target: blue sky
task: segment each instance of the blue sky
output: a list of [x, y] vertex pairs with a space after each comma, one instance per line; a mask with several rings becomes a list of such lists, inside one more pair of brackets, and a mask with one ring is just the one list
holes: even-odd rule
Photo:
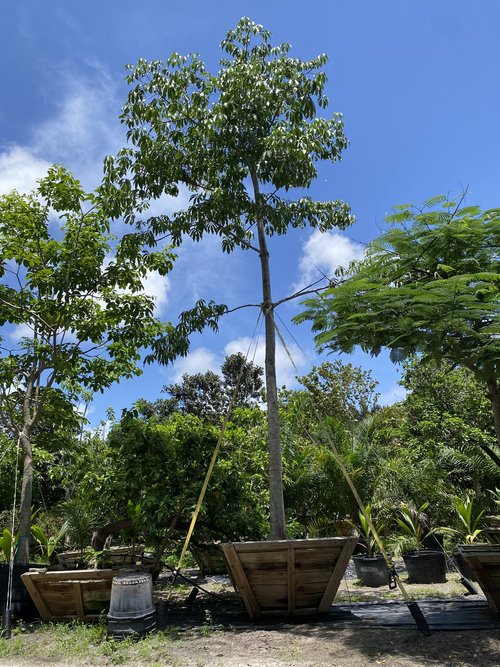
[[[495, 0], [422, 0], [362, 1], [312, 0], [307, 3], [276, 0], [245, 2], [238, 0], [181, 3], [155, 0], [71, 3], [28, 0], [4, 6], [0, 53], [3, 64], [0, 116], [0, 192], [29, 190], [51, 162], [65, 163], [90, 189], [100, 181], [102, 158], [123, 146], [124, 134], [117, 118], [127, 93], [123, 66], [140, 58], [165, 60], [171, 52], [198, 52], [210, 68], [217, 68], [220, 41], [244, 14], [272, 31], [274, 42], [290, 41], [293, 55], [305, 59], [327, 52], [329, 111], [342, 111], [350, 144], [340, 164], [323, 166], [309, 195], [319, 199], [345, 199], [358, 221], [344, 234], [320, 237], [309, 230], [296, 231], [270, 244], [275, 299], [288, 295], [294, 286], [313, 276], [315, 265], [327, 272], [361, 251], [362, 245], [380, 233], [385, 215], [393, 203], [418, 202], [438, 193], [459, 194], [467, 186], [471, 193], [467, 201], [485, 207], [500, 206], [500, 89], [498, 39], [500, 32], [500, 4]], [[176, 268], [165, 282], [151, 275], [146, 288], [158, 297], [158, 315], [172, 321], [197, 298], [215, 299], [231, 306], [259, 301], [259, 276], [254, 257], [237, 253], [230, 257], [221, 255], [217, 241], [209, 239], [201, 245], [183, 245]], [[95, 400], [91, 419], [101, 419], [108, 404], [118, 413], [140, 397], [156, 399], [163, 385], [179, 378], [182, 373], [218, 369], [225, 354], [241, 349], [245, 354], [254, 329], [257, 310], [229, 314], [217, 335], [207, 334], [193, 339], [192, 354], [169, 368], [148, 367], [140, 379], [121, 383]], [[301, 375], [323, 359], [316, 355], [307, 323], [298, 327], [288, 324], [299, 306], [290, 304], [281, 308], [278, 322]], [[358, 353], [350, 360], [373, 370], [385, 403], [395, 399], [398, 373], [385, 354], [376, 359]], [[278, 351], [279, 380], [292, 385], [295, 372], [283, 350]], [[263, 341], [259, 338], [256, 360], [262, 362]], [[171, 209], [182, 204], [181, 200], [166, 202]]]

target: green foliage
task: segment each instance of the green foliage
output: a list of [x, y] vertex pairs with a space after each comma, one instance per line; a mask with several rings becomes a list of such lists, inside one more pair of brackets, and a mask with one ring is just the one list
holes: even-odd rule
[[305, 310], [296, 320], [310, 319], [319, 345], [334, 351], [351, 352], [356, 345], [373, 354], [377, 354], [385, 347], [390, 349], [394, 360], [420, 351], [425, 357], [439, 361], [443, 359], [468, 367], [478, 380], [488, 385], [489, 397], [494, 408], [497, 436], [500, 445], [500, 393], [497, 382], [500, 375], [500, 261], [498, 250], [500, 243], [500, 209], [482, 211], [477, 207], [466, 207], [448, 202], [439, 208], [439, 199], [425, 202], [423, 207], [401, 206], [386, 220], [391, 228], [368, 246], [365, 258], [351, 267], [351, 273], [343, 283], [314, 298], [304, 302]]
[[161, 400], [151, 404], [140, 403], [141, 412], [166, 416], [176, 411], [186, 414], [193, 414], [210, 423], [219, 423], [227, 412], [231, 403], [234, 408], [248, 406], [255, 403], [261, 396], [261, 392], [263, 385], [262, 377], [263, 371], [259, 366], [247, 361], [241, 352], [227, 356], [220, 370], [222, 377], [210, 370], [205, 373], [189, 374], [184, 374], [181, 383], [166, 385], [163, 390], [172, 397], [166, 401]]
[[491, 407], [483, 388], [475, 379], [472, 372], [462, 367], [456, 368], [444, 361], [438, 366], [433, 362], [414, 361], [405, 365], [402, 383], [408, 392], [404, 405], [405, 421], [401, 429], [406, 446], [425, 452], [427, 457], [432, 457], [447, 475], [449, 485], [457, 488], [457, 494], [462, 495], [460, 489], [466, 488], [483, 489], [491, 488], [500, 481], [500, 449], [496, 443]]
[[399, 516], [395, 517], [396, 522], [402, 532], [403, 539], [399, 545], [406, 549], [411, 548], [418, 550], [424, 549], [423, 538], [445, 531], [443, 528], [431, 527], [430, 519], [426, 511], [429, 505], [428, 501], [424, 503], [419, 507], [412, 507], [403, 502], [400, 505]]
[[296, 398], [292, 392], [288, 400], [301, 400], [300, 412], [309, 420], [309, 430], [314, 422], [319, 423], [326, 417], [331, 416], [335, 418], [348, 428], [352, 428], [375, 409], [378, 396], [375, 390], [378, 383], [371, 377], [371, 373], [349, 363], [345, 363], [338, 359], [333, 362], [324, 362], [318, 367], [314, 366], [308, 374], [298, 378], [299, 383], [305, 388], [305, 393], [297, 393]]
[[2, 536], [0, 540], [0, 550], [6, 562], [10, 562], [12, 551], [14, 539], [12, 533], [9, 529], [5, 528], [2, 533]]
[[61, 541], [65, 536], [68, 528], [67, 524], [63, 524], [59, 531], [54, 535], [47, 535], [41, 526], [37, 524], [33, 524], [31, 527], [31, 533], [34, 538], [38, 542], [40, 554], [46, 563], [51, 563], [55, 554], [56, 549]]
[[372, 508], [370, 503], [365, 505], [365, 512], [359, 511], [358, 514], [358, 524], [351, 523], [353, 526], [359, 530], [362, 540], [362, 541], [366, 548], [366, 555], [369, 557], [373, 557], [378, 550], [377, 541], [371, 528], [370, 524], [370, 520], [379, 538], [385, 529], [386, 525], [384, 521], [375, 521], [375, 520], [372, 514]]
[[[258, 251], [253, 242], [256, 221], [261, 218], [266, 236], [285, 234], [290, 226], [301, 228], [307, 224], [325, 230], [352, 222], [348, 207], [341, 201], [316, 202], [309, 198], [290, 199], [288, 192], [294, 188], [308, 188], [317, 175], [316, 162], [325, 160], [336, 162], [347, 145], [340, 113], [328, 118], [316, 117], [317, 108], [326, 109], [328, 102], [324, 92], [327, 77], [321, 69], [327, 61], [324, 55], [309, 61], [289, 57], [289, 44], [272, 45], [269, 31], [243, 17], [234, 30], [229, 31], [221, 45], [223, 53], [218, 73], [212, 75], [197, 54], [185, 56], [173, 53], [166, 62], [141, 60], [129, 69], [128, 81], [131, 87], [121, 118], [128, 130], [129, 146], [105, 163], [106, 177], [100, 191], [111, 217], [124, 216], [127, 222], [146, 228], [142, 221], [151, 201], [165, 193], [176, 197], [182, 185], [192, 193], [188, 207], [171, 215], [163, 214], [147, 219], [147, 229], [154, 233], [167, 232], [174, 245], [181, 245], [184, 234], [199, 242], [206, 234], [219, 235], [223, 252], [229, 253], [237, 248]], [[206, 324], [215, 329], [225, 307], [201, 302], [182, 314], [177, 328], [153, 352], [165, 360], [178, 352], [170, 343], [186, 339], [190, 331], [201, 330]], [[250, 180], [263, 196], [250, 197], [247, 185]]]
[[[142, 293], [142, 281], [150, 269], [164, 274], [172, 267], [173, 255], [167, 250], [143, 253], [144, 243], [126, 236], [117, 241], [110, 236], [108, 216], [94, 196], [83, 191], [79, 182], [64, 168], [53, 166], [33, 194], [23, 195], [13, 192], [0, 198], [0, 326], [20, 327], [20, 337], [8, 335], [8, 328], [2, 331], [2, 352], [0, 358], [0, 426], [23, 446], [23, 492], [20, 503], [21, 560], [28, 561], [28, 551], [32, 469], [32, 444], [38, 439], [41, 447], [56, 444], [50, 436], [54, 425], [74, 427], [76, 420], [71, 404], [81, 396], [83, 388], [100, 392], [119, 379], [140, 374], [140, 352], [168, 330], [153, 316], [154, 299]], [[54, 225], [53, 212], [58, 213], [60, 224]]]
[[[333, 430], [326, 438], [324, 425], [315, 424], [316, 431], [305, 431], [295, 413], [296, 406], [292, 401], [282, 409], [282, 418], [284, 449], [284, 475], [285, 497], [288, 514], [298, 520], [301, 525], [303, 533], [327, 535], [337, 534], [340, 525], [346, 518], [355, 516], [357, 512], [357, 504], [337, 462], [329, 443], [332, 438], [348, 471], [365, 502], [369, 502], [374, 482], [382, 462], [371, 442], [372, 436], [371, 428], [373, 419], [369, 417], [358, 423], [354, 423], [352, 430], [346, 429], [340, 422], [336, 422]], [[289, 405], [294, 409], [288, 413]]]
[[[133, 513], [138, 534], [150, 544], [160, 543], [167, 529], [175, 523], [174, 535], [183, 534], [191, 518], [219, 433], [217, 428], [193, 415], [174, 414], [162, 421], [153, 418], [146, 422], [130, 411], [113, 427], [106, 441], [93, 437], [68, 467], [67, 473], [73, 498], [63, 506], [77, 516], [79, 507], [84, 518], [81, 528], [84, 536], [80, 543], [88, 544], [92, 528], [125, 518]], [[213, 473], [197, 527], [197, 539], [258, 539], [267, 533], [267, 512], [264, 507], [268, 499], [265, 481], [267, 465], [264, 434], [265, 428], [264, 414], [258, 409], [237, 409], [226, 431], [226, 438]], [[69, 535], [76, 537], [74, 529]]]
[[478, 513], [474, 511], [474, 502], [472, 497], [468, 495], [463, 499], [455, 495], [454, 503], [456, 512], [460, 521], [462, 528], [460, 533], [466, 544], [472, 544], [480, 534], [482, 532], [479, 527], [481, 519], [484, 513], [484, 509]]

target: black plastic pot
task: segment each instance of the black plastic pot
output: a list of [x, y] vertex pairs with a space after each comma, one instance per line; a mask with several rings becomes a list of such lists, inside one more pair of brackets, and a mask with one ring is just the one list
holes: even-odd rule
[[407, 552], [402, 554], [406, 569], [410, 582], [419, 584], [436, 583], [446, 583], [446, 564], [445, 555], [442, 551], [424, 550], [417, 551]]
[[[21, 579], [21, 575], [31, 569], [39, 566], [31, 564], [15, 564], [13, 566], [12, 594], [11, 614], [17, 618], [28, 619], [36, 618], [39, 615], [35, 605]], [[0, 565], [0, 613], [3, 614], [7, 601], [9, 566], [7, 563]]]
[[354, 564], [357, 577], [364, 586], [373, 587], [388, 586], [390, 577], [388, 568], [384, 558], [380, 555], [371, 557], [358, 555], [353, 557]]

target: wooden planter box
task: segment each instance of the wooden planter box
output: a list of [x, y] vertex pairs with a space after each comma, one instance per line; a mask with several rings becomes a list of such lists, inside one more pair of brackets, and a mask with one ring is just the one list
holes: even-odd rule
[[357, 541], [357, 537], [338, 537], [301, 540], [232, 543], [221, 545], [233, 585], [241, 597], [251, 618], [280, 615], [295, 616], [325, 613], [329, 610]]
[[479, 539], [486, 541], [492, 544], [500, 544], [500, 526], [486, 526], [482, 531]]
[[[116, 546], [103, 550], [102, 556], [97, 558], [106, 561], [106, 566], [111, 568], [120, 567], [127, 565], [134, 565], [140, 560], [144, 553], [144, 545], [137, 545], [133, 547], [129, 546]], [[57, 555], [57, 559], [60, 565], [68, 569], [81, 569], [82, 566], [87, 568], [93, 563], [89, 563], [88, 556], [93, 551], [89, 550], [78, 550], [63, 552]]]
[[459, 545], [458, 551], [474, 574], [477, 581], [493, 610], [500, 615], [500, 544], [475, 544], [471, 545]]
[[97, 621], [109, 608], [112, 580], [115, 576], [126, 572], [112, 569], [98, 570], [29, 572], [23, 574], [21, 578], [33, 600], [43, 621], [67, 621], [77, 619], [87, 621]]
[[190, 549], [200, 569], [200, 573], [203, 575], [209, 574], [207, 575], [227, 574], [227, 570], [220, 543], [191, 543]]

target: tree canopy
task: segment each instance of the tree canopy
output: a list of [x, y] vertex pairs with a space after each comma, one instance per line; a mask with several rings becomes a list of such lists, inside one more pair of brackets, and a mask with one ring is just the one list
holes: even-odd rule
[[[291, 197], [291, 190], [308, 188], [317, 175], [317, 161], [338, 161], [347, 145], [340, 113], [327, 118], [317, 117], [317, 109], [327, 109], [325, 55], [306, 61], [290, 57], [290, 44], [272, 45], [270, 32], [244, 17], [221, 43], [223, 54], [217, 74], [210, 73], [199, 56], [172, 54], [166, 62], [141, 60], [129, 70], [128, 82], [132, 86], [121, 118], [128, 129], [129, 145], [114, 158], [108, 157], [105, 163], [106, 177], [99, 192], [111, 216], [121, 216], [147, 233], [168, 235], [174, 245], [179, 245], [186, 234], [197, 242], [209, 233], [220, 237], [222, 250], [228, 253], [236, 249], [254, 251], [259, 257], [261, 272], [261, 304], [266, 330], [266, 353], [265, 368], [270, 460], [271, 515], [271, 537], [281, 538], [286, 536], [281, 478], [281, 460], [275, 364], [275, 337], [274, 308], [281, 302], [273, 302], [267, 241], [269, 236], [285, 234], [290, 228], [316, 227], [323, 231], [336, 227], [342, 228], [353, 222], [347, 205], [339, 200], [315, 201], [306, 196]], [[179, 325], [154, 345], [153, 351], [159, 360], [168, 361], [189, 350], [189, 334], [208, 325], [216, 329], [220, 316], [227, 311], [226, 305], [202, 301], [180, 315]], [[177, 196], [182, 186], [191, 193], [188, 206], [170, 215], [146, 216], [150, 201], [165, 194]]]
[[469, 368], [478, 380], [486, 384], [494, 412], [497, 436], [500, 444], [500, 392], [498, 383], [500, 372], [500, 209], [482, 210], [475, 206], [462, 206], [462, 202], [451, 202], [440, 196], [427, 201], [419, 208], [409, 205], [397, 206], [387, 220], [390, 228], [367, 246], [365, 258], [353, 264], [349, 275], [342, 283], [318, 296], [304, 302], [305, 309], [297, 320], [311, 319], [318, 345], [334, 351], [351, 352], [356, 345], [376, 355], [385, 347], [390, 349], [393, 360], [398, 360], [416, 352], [437, 360], [446, 359]]
[[140, 352], [167, 330], [154, 316], [154, 299], [142, 293], [142, 280], [150, 269], [165, 273], [171, 268], [173, 257], [169, 250], [144, 253], [138, 239], [125, 236], [117, 242], [110, 236], [108, 218], [93, 196], [84, 192], [79, 182], [62, 167], [52, 167], [32, 195], [21, 195], [16, 192], [0, 197], [0, 324], [2, 328], [0, 367], [0, 425], [21, 445], [23, 453], [23, 479], [20, 509], [20, 545], [17, 558], [27, 561], [32, 497], [32, 440], [36, 427], [43, 425], [44, 408], [68, 406], [68, 401], [77, 401], [83, 387], [93, 392], [102, 390], [122, 378], [140, 374]]

